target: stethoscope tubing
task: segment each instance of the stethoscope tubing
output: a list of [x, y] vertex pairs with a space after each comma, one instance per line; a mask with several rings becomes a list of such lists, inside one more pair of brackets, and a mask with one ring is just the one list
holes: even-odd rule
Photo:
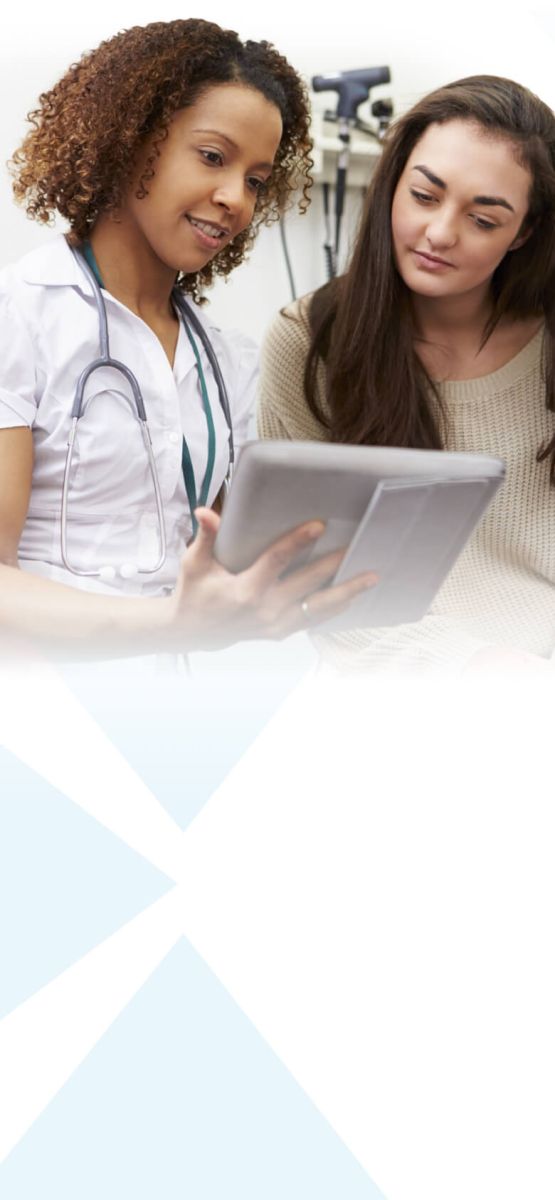
[[[82, 371], [77, 382], [71, 417], [62, 489], [61, 510], [61, 556], [64, 567], [72, 573], [80, 576], [101, 577], [102, 571], [77, 568], [70, 562], [67, 544], [68, 502], [72, 462], [78, 422], [83, 414], [84, 393], [87, 382], [96, 370], [107, 367], [123, 375], [131, 390], [148, 459], [156, 506], [159, 537], [159, 553], [156, 563], [150, 567], [137, 568], [137, 574], [154, 574], [162, 568], [167, 556], [167, 540], [161, 490], [143, 397], [136, 377], [125, 364], [111, 357], [106, 307], [98, 281], [85, 256], [78, 248], [70, 247], [75, 258], [91, 286], [98, 314], [100, 355]], [[217, 386], [220, 405], [227, 423], [229, 456], [224, 488], [226, 494], [230, 487], [235, 456], [230, 404], [224, 379], [213, 347], [202, 323], [177, 287], [173, 293], [173, 300], [182, 320], [192, 326], [204, 348]]]

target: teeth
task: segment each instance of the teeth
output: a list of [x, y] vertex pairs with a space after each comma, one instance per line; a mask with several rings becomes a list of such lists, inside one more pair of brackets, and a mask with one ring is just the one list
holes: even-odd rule
[[191, 223], [209, 236], [214, 237], [223, 237], [225, 231], [220, 228], [209, 223], [192, 218], [189, 219]]

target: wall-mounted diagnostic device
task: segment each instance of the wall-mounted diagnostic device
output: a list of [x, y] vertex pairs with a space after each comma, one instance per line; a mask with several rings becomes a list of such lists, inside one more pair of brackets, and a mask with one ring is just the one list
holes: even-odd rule
[[[392, 81], [389, 67], [383, 66], [344, 71], [333, 75], [317, 75], [312, 78], [312, 90], [317, 93], [330, 91], [337, 94], [336, 109], [314, 114], [313, 121], [314, 147], [314, 176], [322, 183], [326, 234], [324, 247], [328, 279], [336, 274], [348, 171], [354, 158], [358, 186], [366, 186], [374, 162], [380, 155], [380, 142], [386, 131], [393, 112], [392, 100], [381, 98], [370, 105], [370, 120], [363, 120], [359, 115], [359, 107], [369, 100], [371, 90], [377, 86]], [[330, 186], [335, 174], [335, 232], [332, 240], [330, 201]]]

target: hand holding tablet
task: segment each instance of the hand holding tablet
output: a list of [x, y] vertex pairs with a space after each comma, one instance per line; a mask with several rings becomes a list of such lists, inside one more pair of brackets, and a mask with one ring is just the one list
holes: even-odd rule
[[360, 593], [344, 612], [324, 620], [319, 629], [334, 630], [418, 621], [427, 611], [437, 591], [504, 478], [504, 462], [488, 455], [440, 451], [336, 445], [325, 443], [267, 441], [248, 444], [242, 452], [215, 545], [215, 557], [233, 573], [245, 570], [280, 536], [308, 520], [322, 520], [326, 527], [322, 537], [294, 560], [295, 567], [333, 551], [345, 552], [333, 581], [337, 585], [368, 571], [378, 573], [377, 585]]

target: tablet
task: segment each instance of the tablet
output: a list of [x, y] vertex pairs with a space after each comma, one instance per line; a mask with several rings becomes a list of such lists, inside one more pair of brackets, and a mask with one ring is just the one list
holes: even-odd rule
[[327, 525], [321, 538], [296, 558], [294, 566], [342, 547], [346, 552], [334, 582], [344, 581], [364, 571], [375, 570], [380, 578], [375, 586], [354, 599], [347, 610], [317, 627], [322, 631], [417, 622], [427, 612], [438, 589], [504, 478], [504, 463], [500, 459], [482, 454], [383, 447], [350, 446], [316, 442], [265, 441], [248, 443], [241, 452], [215, 544], [216, 558], [233, 573], [246, 569], [276, 538], [305, 521], [318, 518]]

